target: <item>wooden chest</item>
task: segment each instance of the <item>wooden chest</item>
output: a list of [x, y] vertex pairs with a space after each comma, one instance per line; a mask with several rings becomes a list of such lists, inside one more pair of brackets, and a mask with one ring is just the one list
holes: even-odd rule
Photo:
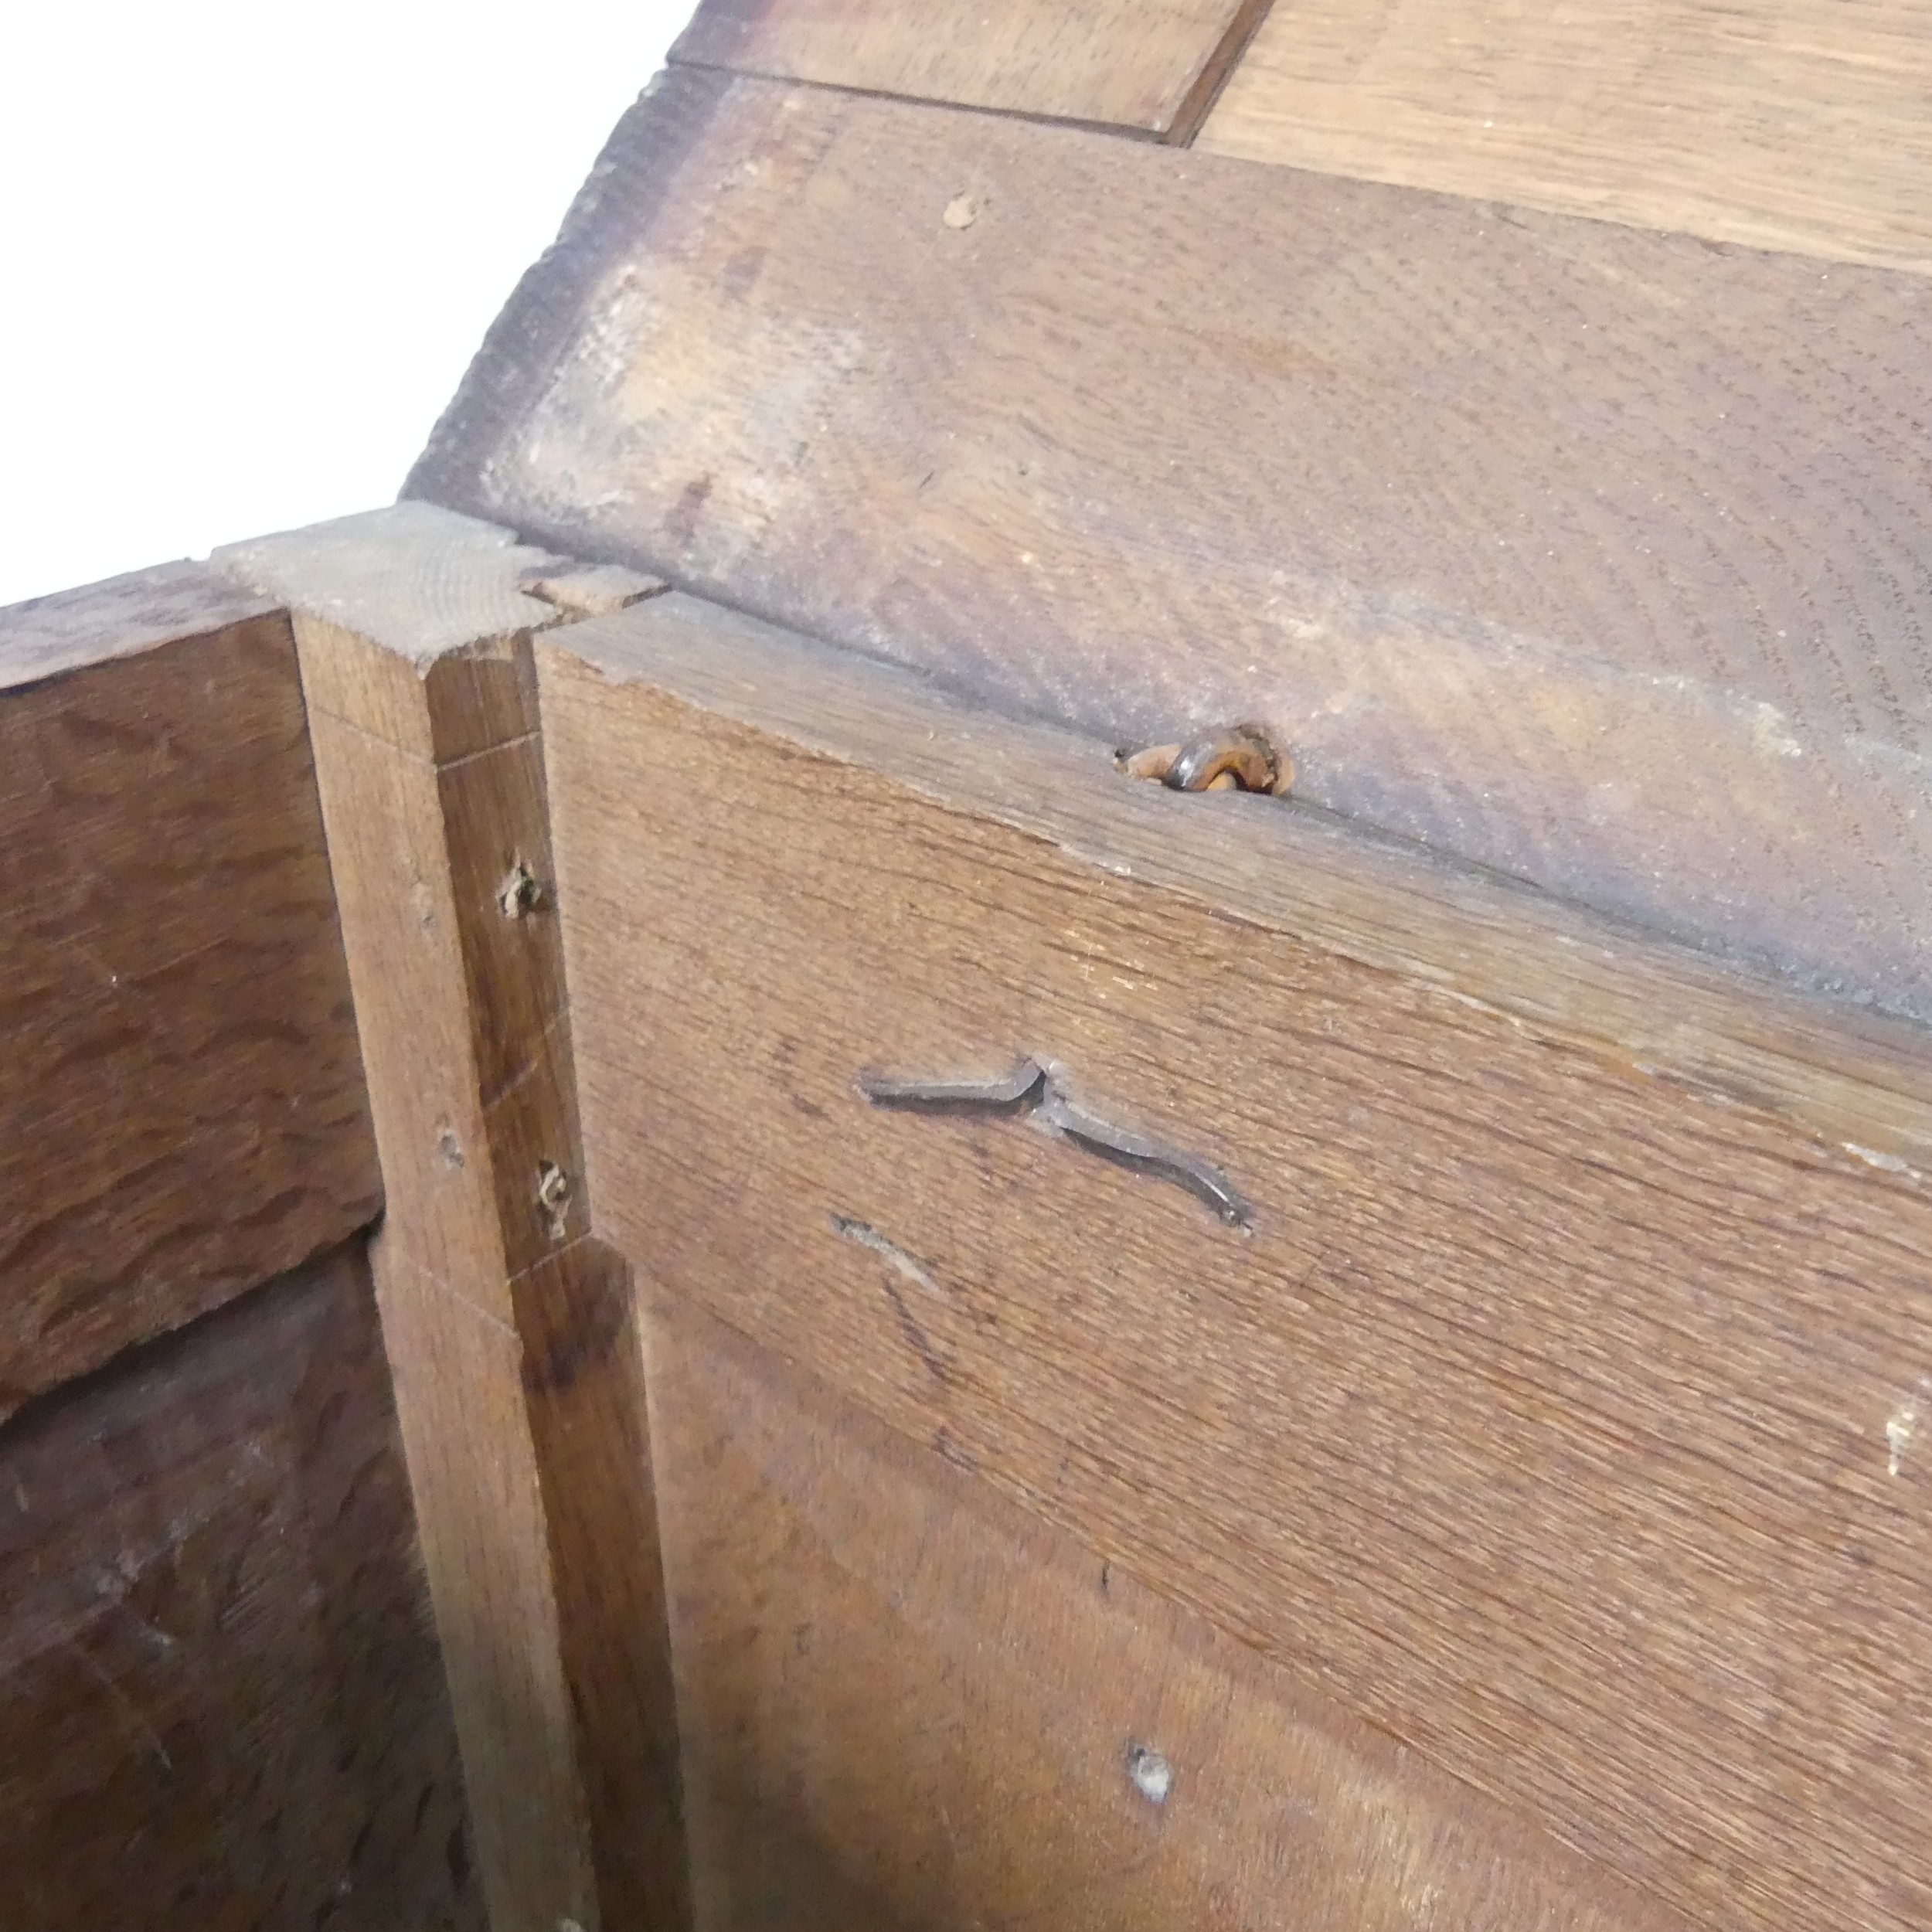
[[[1284, 1927], [1895, 1932], [1932, 1923], [1932, 29], [1903, 5], [1663, 0], [1591, 16], [1459, 3], [708, 0], [494, 329], [396, 505], [0, 613], [0, 1926], [577, 1928]], [[1271, 751], [1280, 784], [1185, 790], [1134, 774], [1242, 733]]]

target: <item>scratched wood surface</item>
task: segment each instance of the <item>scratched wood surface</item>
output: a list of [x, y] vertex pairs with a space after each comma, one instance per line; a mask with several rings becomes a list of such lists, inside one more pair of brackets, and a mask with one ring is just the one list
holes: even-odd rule
[[539, 735], [525, 637], [585, 602], [618, 604], [656, 586], [599, 576], [587, 587], [567, 560], [518, 545], [509, 532], [413, 503], [219, 551], [223, 568], [288, 603], [297, 637], [388, 1206], [372, 1255], [408, 1460], [452, 1689], [484, 1886], [497, 1932], [550, 1932], [563, 1920], [593, 1932], [651, 1932], [685, 1920], [675, 1747], [637, 1347], [621, 1264], [590, 1238]]
[[[1380, 1727], [1696, 1920], [1738, 1927], [1907, 1928], [1932, 1912], [1932, 1857], [1916, 1824], [1932, 1760], [1932, 1532], [1922, 1415], [1932, 1403], [1932, 1203], [1912, 1186], [1748, 1107], [1718, 1101], [1408, 974], [1366, 967], [1295, 934], [1292, 868], [1247, 847], [1266, 801], [1172, 797], [1026, 740], [1004, 808], [949, 794], [943, 772], [961, 714], [861, 665], [804, 728], [784, 715], [838, 679], [810, 651], [787, 678], [780, 642], [728, 618], [679, 642], [684, 618], [663, 604], [540, 640], [538, 661], [581, 1099], [598, 1227], [674, 1291], [830, 1383]], [[1251, 1234], [1223, 1225], [1157, 1163], [1134, 1171], [1019, 1118], [929, 1117], [868, 1105], [858, 1075], [998, 1078], [1025, 1054], [1049, 1062], [1090, 1115], [1216, 1166], [1253, 1206]], [[1135, 869], [1143, 798], [1215, 830], [1229, 856], [1193, 879]], [[1063, 801], [1063, 816], [1034, 816], [1026, 786]], [[715, 702], [680, 695], [703, 663]]]
[[138, 1925], [146, 1932], [308, 1932], [322, 1925], [349, 1932], [483, 1932], [447, 1693], [430, 1614], [368, 1274], [357, 1245], [338, 1250], [32, 1404], [0, 1428], [0, 1925], [17, 1932], [86, 1932]]
[[0, 1413], [340, 1241], [376, 1213], [382, 1201], [291, 638], [285, 617], [205, 569], [174, 565], [0, 612]]
[[[512, 300], [412, 479], [410, 489], [862, 650], [931, 668], [985, 699], [1144, 743], [1255, 716], [1291, 747], [1310, 801], [1827, 988], [1931, 1017], [1931, 581], [1920, 565], [1932, 459], [1916, 425], [1932, 408], [1932, 289], [1921, 277], [1816, 264], [1016, 121], [685, 72], [667, 78], [621, 127], [554, 250]], [[945, 218], [962, 192], [984, 204], [966, 228]]]
[[925, 0], [917, 9], [878, 5], [876, 0], [704, 0], [671, 53], [674, 61], [1002, 111], [1097, 124], [1176, 141], [1189, 138], [1265, 7], [1265, 0]]
[[[1477, 1932], [1655, 1932], [1685, 1924], [1298, 1684], [1250, 1650], [1002, 1498], [945, 1454], [910, 1444], [828, 1389], [679, 1298], [648, 1300], [649, 1376], [679, 1672], [700, 1932], [855, 1932], [910, 1926], [935, 1932], [1019, 1923], [1045, 1932], [1280, 1927], [1404, 1932], [1421, 1923]], [[1165, 1760], [1171, 1781], [1158, 1803], [1131, 1780], [1136, 1750]]]
[[1206, 151], [1702, 236], [1720, 242], [1928, 273], [1932, 266], [1932, 22], [1913, 0], [1638, 0], [1582, 11], [1465, 0], [1297, 0], [1273, 10], [1237, 66], [1198, 139]]

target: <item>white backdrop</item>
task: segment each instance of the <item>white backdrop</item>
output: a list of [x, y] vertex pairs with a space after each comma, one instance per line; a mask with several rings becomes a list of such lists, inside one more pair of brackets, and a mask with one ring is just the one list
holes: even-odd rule
[[0, 31], [0, 604], [389, 500], [515, 280], [547, 243], [612, 124], [656, 70], [692, 0], [557, 0], [512, 6], [495, 0], [341, 0], [301, 8], [269, 0], [21, 0]]

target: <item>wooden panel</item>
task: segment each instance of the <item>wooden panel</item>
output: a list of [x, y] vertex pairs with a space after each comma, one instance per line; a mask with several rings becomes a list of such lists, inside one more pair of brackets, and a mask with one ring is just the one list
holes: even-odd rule
[[7, 1071], [0, 1106], [0, 1413], [337, 1243], [376, 1213], [381, 1198], [291, 638], [286, 617], [208, 572], [183, 565], [0, 612], [0, 1032]]
[[[650, 1368], [700, 1913], [704, 1932], [913, 1927], [937, 1932], [1021, 1923], [1043, 1932], [1280, 1927], [1400, 1932], [1423, 1923], [1473, 1932], [1595, 1932], [1682, 1925], [1255, 1655], [1009, 1503], [941, 1455], [914, 1446], [691, 1307], [660, 1297], [650, 1311]], [[1159, 1757], [1172, 1780], [1158, 1803], [1133, 1781], [1158, 1779]]]
[[1747, 246], [1932, 272], [1932, 24], [1911, 0], [1635, 0], [1583, 10], [1464, 0], [1298, 0], [1274, 10], [1240, 63], [1199, 138], [1204, 150], [1707, 236]]
[[1266, 0], [923, 0], [917, 9], [879, 5], [877, 0], [704, 0], [672, 53], [673, 60], [1020, 114], [1100, 124], [1181, 141], [1189, 137], [1266, 5]]
[[[1907, 1182], [1810, 1141], [1791, 1125], [1546, 1035], [1448, 987], [1360, 965], [1301, 937], [1278, 910], [1298, 883], [1268, 836], [1293, 807], [1160, 793], [1024, 735], [1009, 747], [883, 672], [795, 663], [743, 620], [697, 628], [665, 604], [575, 628], [539, 658], [580, 1082], [600, 1229], [683, 1294], [1256, 1645], [1476, 1788], [1492, 1792], [1693, 1918], [1739, 1927], [1906, 1928], [1932, 1911], [1932, 1864], [1915, 1824], [1932, 1761], [1932, 1533], [1919, 1413], [1932, 1396], [1932, 1206]], [[1120, 1165], [1021, 1117], [930, 1118], [866, 1104], [859, 1073], [998, 1079], [1025, 1054], [1049, 1066], [1090, 1117], [1216, 1166], [1253, 1205], [1252, 1233], [1226, 1226], [1146, 1158]], [[1222, 840], [1221, 868], [1146, 876], [1141, 801], [1159, 803], [1168, 842]], [[952, 740], [1011, 788], [997, 813], [944, 784]], [[782, 721], [815, 685], [828, 693], [810, 730]], [[723, 700], [708, 713], [678, 694], [702, 676]]]
[[[1932, 287], [1920, 277], [1712, 250], [1699, 243], [1030, 126], [744, 81], [672, 75], [621, 128], [563, 238], [500, 321], [410, 488], [858, 648], [932, 668], [991, 701], [1145, 744], [1255, 717], [1293, 751], [1301, 797], [1596, 906], [1923, 1019], [1932, 1017], [1931, 579], [1921, 567], [1932, 462], [1915, 424], [1932, 414]], [[944, 213], [967, 189], [986, 211], [961, 230]]]
[[292, 607], [388, 1203], [374, 1260], [494, 1932], [553, 1932], [559, 1922], [645, 1932], [686, 1923], [671, 1699], [640, 1376], [622, 1267], [587, 1234], [588, 1225], [535, 699], [524, 637], [577, 600], [560, 591], [569, 562], [518, 546], [510, 534], [417, 504], [230, 548], [218, 560]]
[[0, 1923], [43, 1932], [89, 1932], [138, 1923], [147, 1932], [306, 1932], [322, 1924], [345, 1932], [482, 1932], [450, 1713], [423, 1583], [368, 1275], [358, 1247], [341, 1250], [117, 1362], [88, 1382], [42, 1398], [0, 1430]]

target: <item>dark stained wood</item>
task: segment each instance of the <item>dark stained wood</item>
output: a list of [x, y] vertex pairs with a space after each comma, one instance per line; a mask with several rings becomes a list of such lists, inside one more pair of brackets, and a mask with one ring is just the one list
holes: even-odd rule
[[[1282, 917], [1298, 883], [1277, 803], [1165, 794], [1022, 737], [1001, 757], [997, 727], [907, 695], [911, 682], [809, 653], [787, 678], [782, 640], [660, 603], [541, 641], [537, 652], [580, 1092], [598, 1230], [685, 1295], [1248, 1642], [1434, 1761], [1701, 1923], [1903, 1932], [1932, 1912], [1932, 1862], [1916, 1824], [1932, 1760], [1932, 1537], [1920, 1413], [1932, 1395], [1932, 1206], [1910, 1185], [1750, 1108], [1702, 1097], [1576, 1040], [1556, 1041], [1454, 988], [1344, 957]], [[1225, 1226], [1189, 1191], [1019, 1118], [932, 1117], [866, 1104], [859, 1074], [994, 1080], [1036, 1058], [1089, 1117], [1216, 1167], [1252, 1205], [1252, 1233]], [[1151, 809], [1177, 849], [1185, 824], [1214, 825], [1227, 854], [1219, 871], [1140, 874]], [[1014, 791], [1001, 811], [947, 787], [945, 746], [957, 736]], [[784, 720], [814, 688], [833, 692], [808, 730]], [[717, 709], [684, 692], [702, 661]]]
[[493, 1932], [542, 1932], [566, 1918], [591, 1930], [599, 1923], [587, 1808], [580, 1778], [543, 1493], [524, 1399], [522, 1352], [515, 1332], [419, 1267], [402, 1245], [384, 1243], [374, 1255], [384, 1344], [393, 1369], [398, 1413], [461, 1756], [481, 1885]]
[[[916, 1446], [685, 1303], [661, 1295], [649, 1302], [650, 1371], [701, 1924], [709, 1932], [915, 1927], [933, 1932], [1018, 1923], [1044, 1932], [1279, 1927], [1404, 1932], [1421, 1923], [1479, 1932], [1624, 1932], [1683, 1925], [1206, 1624], [994, 1494], [944, 1455]], [[1172, 1781], [1158, 1804], [1131, 1781], [1135, 1747], [1166, 1759]]]
[[[519, 291], [411, 481], [410, 489], [847, 645], [931, 668], [985, 699], [1146, 745], [1257, 717], [1292, 752], [1304, 798], [1824, 988], [1932, 1019], [1931, 591], [1920, 536], [1932, 512], [1932, 292], [1923, 277], [1813, 264], [1032, 125], [750, 80], [673, 73], [622, 125], [555, 250]], [[962, 192], [984, 204], [970, 227], [944, 219]]]
[[1234, 72], [1199, 140], [1209, 151], [1704, 236], [1720, 241], [1932, 273], [1932, 26], [1912, 0], [1872, 0], [1851, 8], [1821, 0], [1642, 0], [1585, 12], [1468, 0], [1297, 0], [1274, 9]]
[[631, 1273], [619, 1255], [589, 1240], [518, 1278], [515, 1289], [528, 1413], [542, 1481], [563, 1665], [576, 1719], [578, 1755], [606, 1927], [654, 1931], [692, 1923], [679, 1747], [643, 1363]]
[[306, 1267], [31, 1405], [0, 1430], [0, 1924], [33, 1932], [83, 1932], [138, 1925], [145, 1932], [482, 1931], [485, 1916], [471, 1870], [454, 1733], [423, 1582], [368, 1274], [357, 1243]]
[[1015, 113], [1097, 124], [1180, 141], [1191, 137], [1226, 72], [1265, 9], [1266, 0], [924, 0], [917, 7], [879, 4], [877, 0], [704, 0], [672, 50], [672, 60]]
[[343, 1239], [378, 1212], [381, 1196], [291, 638], [286, 617], [206, 570], [179, 565], [0, 612], [0, 1417], [29, 1396], [94, 1368], [130, 1343], [179, 1324]]
[[649, 1932], [688, 1923], [671, 1700], [641, 1386], [622, 1267], [586, 1233], [589, 1226], [533, 685], [524, 638], [585, 595], [622, 602], [662, 587], [597, 581], [554, 602], [525, 587], [570, 578], [569, 562], [518, 546], [510, 534], [417, 503], [226, 549], [223, 566], [289, 603], [298, 638], [388, 1205], [373, 1261], [494, 1927]]

